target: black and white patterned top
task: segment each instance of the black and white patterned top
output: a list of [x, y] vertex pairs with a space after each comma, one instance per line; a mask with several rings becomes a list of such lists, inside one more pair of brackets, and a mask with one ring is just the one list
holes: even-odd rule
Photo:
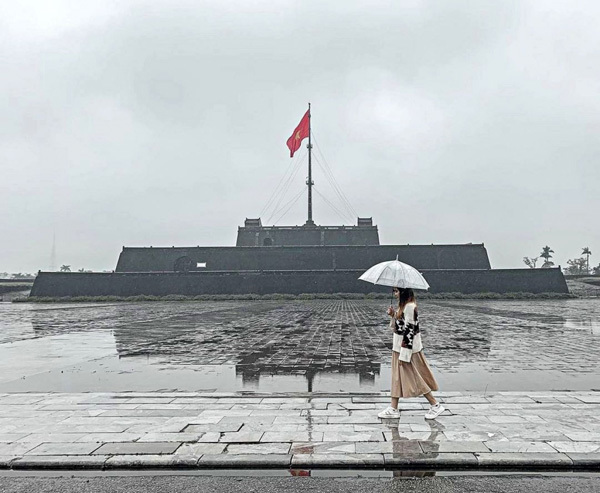
[[406, 305], [399, 317], [393, 317], [391, 321], [391, 325], [393, 329], [393, 351], [398, 352], [400, 361], [410, 362], [413, 352], [420, 352], [423, 348], [418, 318], [418, 311], [416, 303], [412, 302]]

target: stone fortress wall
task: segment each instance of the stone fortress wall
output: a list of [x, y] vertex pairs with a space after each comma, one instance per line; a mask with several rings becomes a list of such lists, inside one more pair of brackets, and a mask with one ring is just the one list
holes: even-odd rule
[[282, 246], [337, 246], [341, 245], [354, 246], [379, 245], [378, 227], [373, 224], [372, 218], [358, 218], [356, 226], [263, 226], [260, 218], [256, 219], [246, 219], [243, 227], [239, 227], [236, 244], [237, 247]]
[[236, 247], [189, 247], [155, 248], [151, 247], [137, 248], [124, 247], [119, 257], [116, 272], [145, 272], [267, 270], [314, 270], [367, 269], [375, 264], [396, 258], [419, 269], [491, 269], [487, 252], [483, 244], [467, 244], [465, 245], [392, 245], [370, 246], [336, 246]]
[[[364, 270], [279, 271], [164, 272], [146, 273], [39, 273], [30, 296], [124, 296], [147, 295], [163, 296], [173, 294], [192, 296], [205, 294], [336, 293], [340, 292], [355, 293], [386, 292], [390, 289], [357, 280]], [[426, 270], [422, 271], [431, 286], [430, 293], [447, 292], [476, 293], [485, 292], [505, 293], [510, 292], [522, 292], [539, 293], [548, 292], [567, 293], [568, 289], [563, 275], [559, 268], [547, 269], [493, 269]]]
[[378, 231], [371, 218], [358, 218], [357, 226], [318, 226], [308, 223], [303, 226], [262, 226], [260, 219], [246, 219], [244, 227], [238, 228], [237, 247], [123, 247], [114, 273], [39, 273], [31, 292], [31, 296], [63, 297], [68, 296], [125, 296], [148, 295], [163, 296], [172, 294], [192, 296], [205, 294], [338, 293], [366, 293], [390, 290], [359, 281], [358, 277], [367, 269], [375, 264], [397, 258], [422, 271], [431, 286], [431, 292], [458, 292], [465, 293], [494, 292], [567, 293], [568, 289], [561, 269], [524, 269], [492, 270], [484, 244], [440, 245], [380, 245]]

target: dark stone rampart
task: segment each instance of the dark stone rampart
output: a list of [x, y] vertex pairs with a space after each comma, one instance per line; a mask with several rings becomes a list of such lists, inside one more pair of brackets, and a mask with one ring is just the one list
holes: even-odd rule
[[238, 247], [282, 246], [323, 246], [346, 245], [360, 246], [371, 245], [379, 245], [379, 239], [377, 226], [314, 226], [310, 227], [304, 226], [262, 226], [260, 227], [239, 227], [236, 244]]
[[[116, 272], [221, 271], [276, 270], [323, 270], [366, 269], [377, 263], [398, 258], [420, 270], [427, 269], [490, 269], [490, 263], [484, 244], [465, 244], [463, 245], [398, 245], [360, 246], [248, 247], [179, 247], [165, 248], [144, 247], [140, 248], [124, 247], [117, 264]], [[206, 267], [198, 267], [199, 262]]]
[[[390, 288], [375, 286], [357, 279], [363, 270], [326, 270], [322, 271], [261, 271], [165, 273], [39, 273], [30, 296], [62, 297], [67, 296], [124, 296], [147, 295], [163, 296], [171, 294], [190, 295], [212, 294], [327, 293], [345, 292], [364, 293], [386, 291]], [[480, 270], [424, 270], [423, 273], [431, 286], [431, 292], [458, 292], [467, 293], [490, 292], [502, 293], [509, 292], [526, 292], [537, 293], [548, 292], [567, 293], [568, 289], [561, 269], [510, 269], [494, 270], [484, 269]]]

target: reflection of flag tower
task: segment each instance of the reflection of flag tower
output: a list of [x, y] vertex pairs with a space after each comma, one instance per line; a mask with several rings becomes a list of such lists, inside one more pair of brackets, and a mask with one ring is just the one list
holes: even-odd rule
[[50, 272], [54, 272], [56, 269], [56, 249], [55, 236], [55, 232], [53, 232], [53, 239], [51, 252], [50, 263]]

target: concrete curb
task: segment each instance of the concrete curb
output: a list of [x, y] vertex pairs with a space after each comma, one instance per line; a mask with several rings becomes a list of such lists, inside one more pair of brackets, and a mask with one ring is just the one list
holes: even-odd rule
[[510, 453], [457, 453], [424, 454], [303, 454], [290, 455], [272, 454], [224, 455], [219, 454], [198, 456], [165, 455], [75, 456], [27, 456], [0, 460], [0, 470], [151, 470], [156, 469], [169, 470], [254, 469], [367, 469], [392, 470], [427, 470], [536, 471], [600, 471], [600, 454], [578, 454]]
[[103, 456], [74, 456], [66, 458], [59, 456], [28, 456], [17, 458], [10, 463], [9, 468], [16, 470], [57, 469], [88, 470], [102, 470], [105, 466], [107, 457]]

